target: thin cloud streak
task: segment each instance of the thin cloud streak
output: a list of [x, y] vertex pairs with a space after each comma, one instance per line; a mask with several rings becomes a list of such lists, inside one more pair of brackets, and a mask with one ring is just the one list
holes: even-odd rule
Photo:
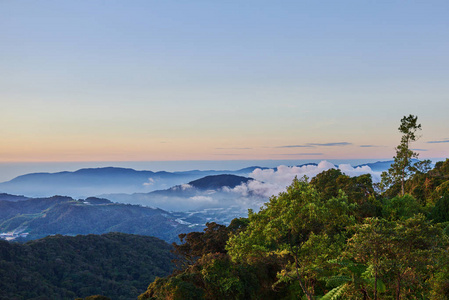
[[314, 148], [314, 146], [310, 145], [287, 145], [285, 146], [279, 146], [274, 148]]
[[322, 155], [325, 153], [293, 153], [291, 154], [277, 154], [280, 155], [292, 156], [299, 155], [303, 156], [308, 155]]
[[428, 141], [427, 143], [431, 144], [440, 143], [449, 143], [449, 138], [446, 138], [446, 139], [435, 141]]
[[332, 146], [345, 146], [352, 145], [352, 143], [346, 142], [336, 142], [334, 143], [309, 143], [306, 145], [317, 146], [327, 146], [325, 147]]
[[301, 145], [289, 145], [274, 147], [277, 148], [313, 148], [322, 146], [327, 147], [340, 146], [344, 146], [353, 145], [352, 143], [348, 142], [333, 142], [329, 143], [309, 143]]
[[217, 150], [250, 150], [254, 148], [247, 148], [243, 147], [241, 148], [235, 147], [237, 148], [230, 147], [228, 148], [214, 148]]

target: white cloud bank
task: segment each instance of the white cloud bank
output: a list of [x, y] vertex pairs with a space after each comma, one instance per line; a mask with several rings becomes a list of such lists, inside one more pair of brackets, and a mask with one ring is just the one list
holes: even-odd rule
[[[224, 187], [219, 190], [199, 190], [188, 184], [176, 185], [170, 189], [182, 193], [177, 193], [173, 196], [162, 196], [154, 198], [145, 198], [139, 199], [139, 203], [168, 210], [179, 211], [186, 211], [194, 209], [240, 207], [245, 215], [246, 209], [251, 208], [257, 211], [270, 197], [286, 190], [286, 187], [290, 185], [295, 177], [302, 178], [306, 176], [310, 179], [322, 172], [331, 169], [339, 169], [343, 173], [349, 176], [358, 176], [364, 174], [371, 174], [374, 181], [380, 181], [380, 172], [375, 172], [368, 166], [357, 167], [355, 168], [348, 164], [342, 164], [337, 166], [327, 161], [321, 161], [317, 166], [316, 164], [288, 167], [290, 166], [281, 165], [274, 169], [256, 169], [246, 176], [255, 179], [232, 188], [228, 187]], [[147, 184], [150, 186], [156, 182], [149, 177]], [[185, 196], [182, 192], [186, 192]]]
[[255, 179], [232, 189], [224, 189], [224, 191], [238, 193], [244, 197], [252, 195], [259, 196], [267, 198], [273, 195], [276, 195], [286, 190], [286, 187], [290, 185], [295, 177], [302, 178], [306, 176], [310, 179], [320, 173], [332, 169], [340, 169], [342, 173], [352, 177], [364, 174], [371, 174], [374, 182], [380, 181], [380, 172], [375, 172], [368, 166], [364, 166], [355, 168], [348, 164], [342, 164], [337, 167], [333, 164], [327, 161], [322, 161], [317, 165], [313, 165], [295, 166], [291, 167], [282, 165], [278, 166], [277, 170], [271, 169], [256, 169], [248, 175]]

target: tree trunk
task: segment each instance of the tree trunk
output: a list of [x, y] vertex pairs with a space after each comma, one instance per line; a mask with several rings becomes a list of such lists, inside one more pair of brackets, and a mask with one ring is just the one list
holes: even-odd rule
[[400, 300], [400, 289], [401, 277], [399, 274], [398, 276], [396, 290], [396, 300]]
[[404, 196], [405, 192], [404, 191], [404, 187], [405, 175], [406, 169], [409, 164], [409, 159], [407, 154], [408, 154], [409, 145], [409, 141], [407, 138], [406, 147], [406, 151], [405, 155], [403, 168], [402, 172], [401, 185], [401, 196]]
[[[378, 278], [377, 265], [377, 260], [376, 258], [374, 269], [375, 282], [374, 283], [374, 300], [377, 300], [377, 282]], [[377, 255], [377, 253], [374, 254]]]
[[363, 295], [363, 300], [368, 300], [368, 298], [366, 290], [362, 289], [361, 291]]
[[404, 170], [402, 175], [401, 184], [401, 196], [404, 196], [404, 174], [405, 170]]
[[307, 299], [309, 300], [313, 300], [313, 297], [309, 292], [306, 286], [305, 287], [305, 283], [302, 282], [300, 273], [299, 272], [299, 265], [297, 257], [295, 255], [295, 260], [296, 272], [298, 280], [299, 283], [301, 288], [306, 295]]
[[[404, 164], [402, 171], [401, 178], [401, 196], [404, 196], [404, 188], [405, 174], [406, 166], [406, 162], [402, 163]], [[405, 161], [407, 161], [407, 157], [406, 156]]]
[[374, 289], [374, 300], [377, 300], [377, 269], [375, 266], [375, 274]]

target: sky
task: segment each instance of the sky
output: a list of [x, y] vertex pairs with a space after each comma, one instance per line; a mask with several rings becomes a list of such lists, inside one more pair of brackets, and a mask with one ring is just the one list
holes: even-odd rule
[[422, 125], [421, 138], [411, 146], [424, 158], [449, 157], [449, 1], [240, 1], [169, 1], [126, 0], [28, 1], [0, 0], [0, 162], [125, 161], [308, 159], [381, 159], [393, 157], [401, 136], [398, 129], [402, 116], [414, 114]]

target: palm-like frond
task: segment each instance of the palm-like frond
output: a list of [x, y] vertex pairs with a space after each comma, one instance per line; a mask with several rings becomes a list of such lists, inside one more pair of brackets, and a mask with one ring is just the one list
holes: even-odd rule
[[343, 283], [345, 284], [340, 285], [335, 288], [331, 290], [323, 296], [320, 300], [336, 300], [340, 298], [343, 294], [347, 286], [347, 283]]
[[326, 278], [326, 282], [328, 286], [332, 287], [339, 286], [343, 284], [351, 281], [351, 277], [346, 275], [336, 275]]

